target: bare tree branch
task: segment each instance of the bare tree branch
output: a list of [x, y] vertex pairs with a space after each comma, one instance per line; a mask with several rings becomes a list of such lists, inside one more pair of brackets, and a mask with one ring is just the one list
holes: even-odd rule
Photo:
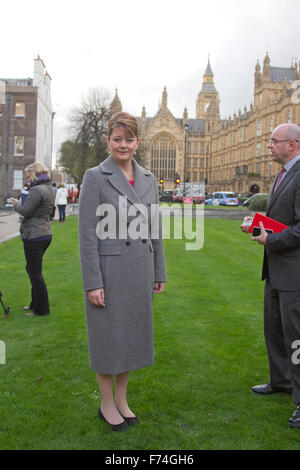
[[62, 146], [62, 163], [65, 168], [78, 184], [81, 184], [84, 173], [88, 168], [97, 165], [106, 158], [107, 154], [106, 138], [109, 116], [110, 95], [106, 90], [95, 88], [90, 88], [87, 94], [82, 96], [78, 106], [73, 107], [69, 116], [71, 136], [71, 141], [65, 142]]

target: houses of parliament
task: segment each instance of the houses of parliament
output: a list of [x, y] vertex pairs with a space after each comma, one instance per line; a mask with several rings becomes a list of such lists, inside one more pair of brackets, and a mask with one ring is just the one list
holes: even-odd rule
[[[180, 176], [180, 181], [205, 181], [207, 192], [224, 190], [242, 193], [268, 192], [279, 167], [271, 158], [267, 147], [272, 130], [280, 124], [289, 122], [300, 123], [300, 64], [295, 63], [289, 68], [271, 66], [270, 57], [266, 54], [262, 67], [257, 62], [254, 72], [254, 97], [249, 109], [245, 108], [227, 119], [220, 118], [220, 97], [214, 83], [214, 75], [209, 60], [203, 77], [203, 83], [196, 100], [196, 118], [190, 118], [186, 107], [181, 118], [175, 117], [169, 109], [167, 89], [163, 90], [160, 108], [154, 117], [147, 117], [145, 107], [138, 119], [140, 127], [140, 136], [144, 151], [142, 164], [154, 173], [159, 185], [160, 179], [164, 179], [164, 189], [174, 189], [176, 176]], [[117, 92], [111, 104], [111, 113], [123, 110]]]

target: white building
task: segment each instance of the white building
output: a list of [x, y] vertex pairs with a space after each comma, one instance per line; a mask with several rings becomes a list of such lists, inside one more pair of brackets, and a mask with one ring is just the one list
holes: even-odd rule
[[53, 131], [53, 115], [51, 97], [51, 78], [47, 71], [43, 62], [38, 55], [38, 58], [34, 60], [34, 71], [33, 86], [38, 88], [37, 112], [36, 125], [36, 144], [35, 161], [43, 163], [51, 170], [52, 166], [52, 153]]

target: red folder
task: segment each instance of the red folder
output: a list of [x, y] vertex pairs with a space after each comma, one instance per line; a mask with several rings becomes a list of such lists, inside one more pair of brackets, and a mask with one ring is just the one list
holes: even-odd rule
[[263, 215], [259, 213], [255, 213], [255, 215], [252, 224], [249, 229], [249, 232], [252, 233], [254, 227], [260, 228], [259, 223], [262, 222], [264, 226], [265, 230], [272, 231], [273, 233], [277, 233], [283, 231], [286, 227], [287, 229], [287, 225], [281, 223], [273, 219]]

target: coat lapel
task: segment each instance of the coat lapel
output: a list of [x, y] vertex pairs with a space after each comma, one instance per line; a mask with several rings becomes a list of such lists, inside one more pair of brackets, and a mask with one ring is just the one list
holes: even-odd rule
[[140, 201], [144, 195], [150, 190], [153, 184], [153, 181], [151, 177], [151, 172], [147, 170], [142, 167], [134, 160], [133, 159], [133, 164], [135, 175], [134, 183], [133, 188], [132, 188], [137, 195], [139, 199]]
[[107, 178], [110, 183], [121, 195], [126, 196], [129, 201], [134, 204], [136, 203], [140, 203], [143, 196], [151, 187], [152, 178], [150, 178], [151, 172], [143, 168], [133, 159], [133, 164], [135, 175], [134, 184], [133, 188], [120, 168], [115, 162], [110, 155], [105, 161], [100, 164], [100, 166], [102, 173], [107, 174]]
[[276, 178], [275, 179], [270, 192], [270, 196], [267, 211], [269, 211], [275, 202], [282, 192], [288, 185], [293, 178], [295, 174], [298, 170], [300, 167], [300, 161], [297, 161], [292, 168], [288, 171], [286, 175], [282, 181], [279, 185], [276, 191], [274, 193], [274, 189], [277, 179], [279, 173], [278, 173]]

